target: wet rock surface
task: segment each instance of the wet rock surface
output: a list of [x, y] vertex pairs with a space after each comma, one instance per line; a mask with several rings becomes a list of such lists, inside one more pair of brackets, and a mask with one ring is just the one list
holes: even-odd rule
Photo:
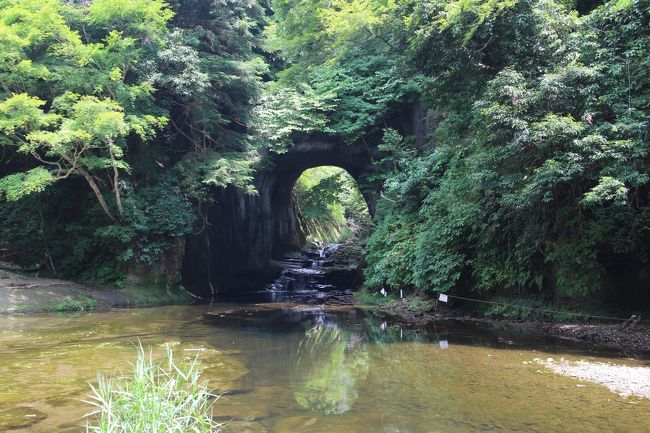
[[104, 309], [112, 307], [127, 306], [133, 304], [134, 300], [128, 295], [115, 289], [94, 287], [69, 281], [50, 278], [29, 277], [2, 271], [0, 275], [0, 314], [11, 314], [30, 313], [65, 310], [72, 306], [75, 310], [92, 309]]
[[173, 304], [188, 304], [194, 299], [178, 290], [167, 291], [146, 286], [127, 286], [122, 289], [112, 287], [98, 286], [54, 278], [23, 275], [0, 270], [0, 314], [16, 315], [37, 313], [94, 311], [125, 307], [138, 307]]

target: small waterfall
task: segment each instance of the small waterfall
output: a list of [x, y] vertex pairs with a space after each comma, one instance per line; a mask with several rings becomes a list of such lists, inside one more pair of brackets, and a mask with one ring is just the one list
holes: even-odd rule
[[272, 301], [283, 302], [292, 302], [319, 303], [332, 297], [349, 296], [352, 292], [346, 287], [342, 290], [330, 281], [337, 265], [331, 256], [338, 251], [340, 244], [330, 244], [320, 248], [307, 248], [301, 251], [282, 258], [278, 262], [282, 268], [280, 275], [265, 288]]

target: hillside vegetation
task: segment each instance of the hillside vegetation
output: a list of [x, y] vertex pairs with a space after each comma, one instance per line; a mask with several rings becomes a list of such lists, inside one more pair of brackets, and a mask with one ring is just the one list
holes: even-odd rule
[[[72, 1], [46, 0], [0, 0], [0, 221], [0, 259], [26, 264], [43, 263], [51, 272], [77, 278], [120, 282], [129, 263], [153, 263], [181, 237], [202, 229], [213, 189], [234, 186], [255, 195], [254, 172], [268, 168], [261, 154], [288, 152], [295, 134], [323, 133], [368, 147], [377, 169], [371, 178], [358, 180], [363, 191], [382, 185], [366, 251], [368, 288], [406, 288], [462, 294], [538, 295], [555, 301], [587, 298], [637, 306], [650, 303], [649, 113], [650, 109], [650, 2], [646, 0], [276, 0]], [[409, 136], [399, 120], [413, 106], [421, 107], [427, 129], [424, 140]]]

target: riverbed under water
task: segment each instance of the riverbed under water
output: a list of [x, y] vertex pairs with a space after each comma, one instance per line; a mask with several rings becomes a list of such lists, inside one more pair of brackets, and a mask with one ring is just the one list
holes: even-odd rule
[[223, 303], [212, 305], [113, 310], [109, 312], [21, 317], [0, 317], [0, 431], [25, 432], [82, 432], [89, 406], [81, 402], [98, 370], [108, 374], [126, 370], [135, 356], [134, 342], [139, 340], [162, 356], [166, 342], [173, 345], [178, 356], [192, 357], [199, 353], [205, 369], [203, 375], [222, 396], [214, 404], [214, 415], [225, 424], [225, 433], [360, 433], [509, 432], [578, 433], [603, 432], [650, 433], [650, 400], [621, 397], [604, 387], [555, 374], [539, 362], [548, 358], [572, 360], [584, 359], [630, 365], [650, 365], [646, 359], [628, 359], [615, 353], [600, 352], [560, 341], [495, 330], [480, 324], [452, 322], [421, 328], [351, 307], [324, 307], [284, 303]]

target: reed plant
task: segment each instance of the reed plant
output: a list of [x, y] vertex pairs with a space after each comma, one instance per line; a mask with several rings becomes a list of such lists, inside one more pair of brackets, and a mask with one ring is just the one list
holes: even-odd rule
[[98, 374], [96, 387], [91, 384], [91, 393], [87, 402], [96, 408], [88, 415], [91, 419], [86, 424], [86, 433], [214, 433], [220, 431], [220, 425], [213, 420], [212, 414], [213, 396], [209, 391], [206, 381], [200, 380], [200, 365], [197, 358], [190, 362], [179, 365], [175, 360], [171, 348], [167, 346], [166, 357], [162, 362], [155, 362], [151, 351], [138, 344], [136, 361], [132, 366], [129, 374], [110, 377]]

